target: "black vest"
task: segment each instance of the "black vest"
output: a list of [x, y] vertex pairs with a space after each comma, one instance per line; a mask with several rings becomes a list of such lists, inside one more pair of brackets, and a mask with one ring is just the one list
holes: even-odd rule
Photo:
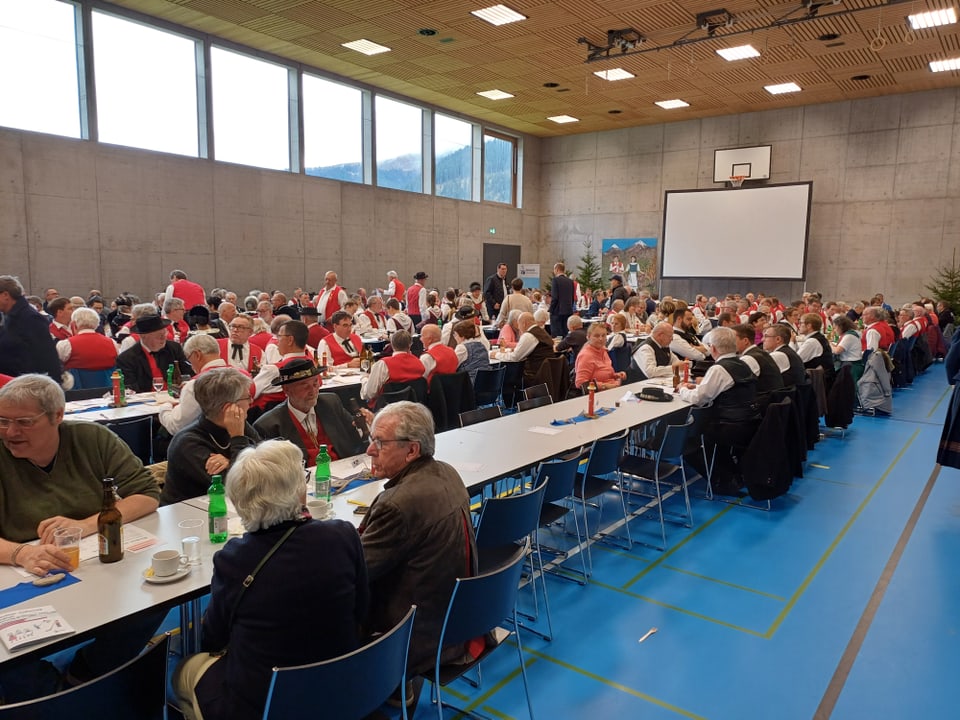
[[790, 366], [788, 370], [782, 373], [782, 375], [785, 387], [793, 387], [807, 384], [808, 382], [803, 362], [794, 349], [787, 345], [782, 345], [773, 352], [780, 352], [787, 355], [790, 362]]
[[764, 349], [754, 346], [747, 349], [744, 354], [749, 356], [756, 360], [760, 368], [760, 372], [757, 381], [757, 387], [756, 391], [758, 395], [767, 395], [773, 391], [784, 387], [784, 381], [780, 370], [776, 363]]
[[824, 382], [828, 388], [832, 383], [835, 373], [832, 350], [828, 341], [820, 331], [810, 336], [820, 344], [821, 348], [821, 352], [818, 356], [803, 364], [805, 368], [812, 368], [819, 367], [823, 368], [824, 376]]
[[533, 378], [537, 373], [544, 359], [557, 356], [554, 350], [553, 340], [547, 332], [536, 324], [527, 331], [537, 339], [538, 343], [530, 354], [525, 358], [524, 373], [524, 377], [529, 380]]
[[[641, 344], [651, 347], [654, 352], [657, 367], [664, 366], [670, 366], [672, 363], [672, 354], [669, 348], [661, 348], [650, 336]], [[644, 376], [640, 379], [647, 379], [645, 375], [641, 372], [638, 374]]]
[[756, 393], [757, 381], [750, 368], [738, 358], [724, 358], [716, 361], [732, 378], [734, 382], [733, 386], [716, 397], [713, 402], [712, 421], [734, 423], [752, 421], [760, 418], [756, 403]]

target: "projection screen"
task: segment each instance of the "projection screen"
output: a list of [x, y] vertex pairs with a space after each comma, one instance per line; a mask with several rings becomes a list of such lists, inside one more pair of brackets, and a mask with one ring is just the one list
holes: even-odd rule
[[812, 190], [812, 182], [725, 189], [667, 191], [665, 195], [660, 277], [666, 279], [701, 277], [706, 278], [742, 278], [804, 280]]

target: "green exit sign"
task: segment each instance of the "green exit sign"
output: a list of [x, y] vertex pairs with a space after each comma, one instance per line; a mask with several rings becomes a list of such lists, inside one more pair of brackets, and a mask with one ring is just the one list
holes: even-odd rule
[[489, 227], [489, 234], [493, 235], [496, 234], [496, 229], [495, 227], [491, 227], [490, 229]]

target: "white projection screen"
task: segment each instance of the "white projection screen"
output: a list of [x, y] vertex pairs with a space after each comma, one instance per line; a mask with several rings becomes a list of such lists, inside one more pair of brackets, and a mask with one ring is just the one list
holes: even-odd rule
[[739, 278], [804, 280], [812, 190], [812, 182], [725, 189], [666, 191], [660, 277], [664, 279], [691, 278]]

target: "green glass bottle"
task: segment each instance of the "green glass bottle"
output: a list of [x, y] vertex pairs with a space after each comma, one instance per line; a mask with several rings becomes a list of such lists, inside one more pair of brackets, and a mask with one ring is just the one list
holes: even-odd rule
[[209, 538], [212, 543], [224, 543], [228, 537], [228, 522], [225, 490], [221, 475], [214, 475], [208, 491], [208, 498]]
[[314, 494], [316, 499], [330, 501], [331, 497], [330, 464], [330, 458], [325, 444], [320, 446], [319, 452], [316, 457], [316, 464]]

